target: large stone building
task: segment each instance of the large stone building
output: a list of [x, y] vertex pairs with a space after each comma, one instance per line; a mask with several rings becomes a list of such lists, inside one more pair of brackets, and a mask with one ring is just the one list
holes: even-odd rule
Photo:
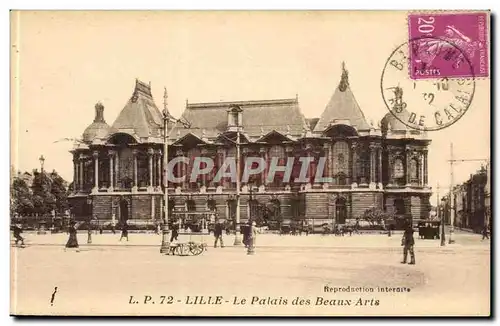
[[[234, 220], [236, 205], [236, 182], [226, 177], [215, 183], [215, 174], [226, 158], [236, 156], [235, 135], [240, 131], [241, 165], [247, 157], [259, 157], [269, 163], [272, 158], [279, 158], [278, 165], [286, 165], [290, 158], [295, 158], [290, 181], [285, 180], [282, 172], [277, 173], [272, 180], [268, 180], [268, 168], [258, 175], [251, 175], [247, 183], [241, 183], [241, 222], [247, 220], [249, 216], [282, 221], [307, 218], [314, 225], [343, 223], [361, 216], [367, 208], [378, 207], [402, 219], [427, 218], [430, 210], [429, 198], [431, 194], [427, 179], [427, 148], [430, 142], [425, 133], [408, 128], [389, 112], [381, 121], [379, 129], [368, 123], [349, 86], [348, 72], [343, 68], [340, 81], [319, 119], [306, 119], [300, 109], [298, 98], [269, 100], [204, 103], [187, 103], [181, 119], [185, 124], [175, 123], [169, 126], [169, 160], [179, 156], [187, 156], [192, 164], [177, 164], [173, 172], [174, 176], [190, 175], [194, 157], [211, 157], [215, 163], [211, 173], [180, 183], [169, 182], [169, 210], [200, 211], [216, 210], [221, 217]], [[131, 223], [153, 223], [161, 219], [163, 159], [162, 116], [152, 97], [150, 85], [137, 80], [132, 96], [111, 127], [105, 122], [102, 105], [97, 103], [95, 121], [84, 131], [83, 142], [72, 151], [74, 159], [74, 192], [70, 198], [73, 216], [82, 219], [95, 215], [101, 220], [111, 220], [113, 214], [118, 220], [127, 220]], [[307, 182], [294, 182], [300, 173], [300, 157], [314, 157], [307, 171]], [[320, 156], [326, 158], [323, 176], [331, 179], [326, 181], [315, 175]], [[402, 102], [402, 92], [396, 92], [395, 104]]]
[[[478, 171], [471, 175], [467, 181], [459, 185], [454, 186], [452, 193], [454, 216], [453, 222], [456, 227], [473, 230], [479, 232], [490, 223], [490, 217], [491, 211], [489, 199], [489, 188], [490, 186], [488, 168], [483, 167]], [[446, 208], [445, 216], [449, 221], [449, 204]]]

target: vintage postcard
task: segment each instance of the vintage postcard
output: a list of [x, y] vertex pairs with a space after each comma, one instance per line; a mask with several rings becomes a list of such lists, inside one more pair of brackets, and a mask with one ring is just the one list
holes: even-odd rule
[[183, 316], [490, 316], [491, 312], [490, 11], [421, 11], [11, 11], [11, 252], [11, 315]]

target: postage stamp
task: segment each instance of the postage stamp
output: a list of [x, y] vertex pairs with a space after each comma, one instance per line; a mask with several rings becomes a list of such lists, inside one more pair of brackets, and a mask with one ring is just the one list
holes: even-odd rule
[[410, 55], [410, 75], [412, 79], [417, 79], [471, 77], [485, 77], [489, 76], [488, 43], [488, 27], [487, 14], [483, 12], [479, 13], [451, 13], [443, 14], [415, 13], [408, 16], [409, 39], [413, 40]]

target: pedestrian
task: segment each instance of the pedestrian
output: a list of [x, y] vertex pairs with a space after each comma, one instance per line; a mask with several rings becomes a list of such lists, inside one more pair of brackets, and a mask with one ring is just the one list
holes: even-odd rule
[[359, 232], [360, 224], [359, 218], [356, 218], [355, 227], [354, 225], [354, 230], [356, 234], [357, 234], [361, 233]]
[[242, 241], [246, 248], [248, 248], [250, 233], [250, 229], [251, 223], [250, 221], [245, 225], [241, 225], [240, 230], [240, 231], [243, 235], [243, 241]]
[[[97, 215], [94, 215], [93, 219], [95, 224], [99, 227], [99, 221]], [[96, 228], [96, 235], [98, 232], [98, 228]]]
[[76, 222], [74, 221], [73, 220], [70, 224], [69, 229], [68, 227], [69, 238], [65, 246], [65, 248], [79, 248], [79, 246], [77, 238], [77, 233]]
[[214, 229], [214, 235], [215, 239], [214, 244], [214, 248], [218, 248], [217, 247], [218, 240], [220, 240], [221, 246], [221, 248], [224, 248], [223, 238], [222, 236], [224, 227], [221, 221], [217, 221], [215, 224]]
[[90, 244], [92, 243], [92, 230], [90, 226], [90, 223], [88, 226], [88, 234], [87, 243]]
[[414, 239], [413, 235], [414, 231], [412, 226], [410, 222], [406, 226], [404, 231], [401, 245], [405, 247], [404, 248], [403, 255], [404, 253], [402, 264], [405, 264], [407, 261], [407, 257], [409, 251], [410, 254], [410, 260], [409, 264], [415, 264], [414, 243]]
[[122, 225], [120, 241], [124, 238], [126, 238], [128, 242], [129, 241], [128, 234], [128, 228], [127, 221], [123, 221], [123, 225]]
[[22, 229], [21, 225], [18, 224], [14, 224], [13, 229], [13, 234], [15, 238], [15, 241], [16, 247], [20, 241], [21, 242], [21, 246], [24, 246], [24, 239], [21, 235], [22, 231]]
[[172, 231], [171, 235], [170, 242], [177, 241], [178, 239], [180, 224], [179, 226], [179, 221], [177, 219], [172, 222]]
[[488, 228], [486, 225], [483, 227], [482, 234], [482, 240], [489, 239], [488, 232]]
[[111, 230], [113, 234], [116, 234], [116, 218], [114, 212], [112, 215], [111, 226]]
[[249, 233], [247, 250], [247, 254], [249, 255], [253, 255], [255, 252], [256, 239], [258, 231], [257, 233], [257, 231], [256, 222], [250, 222], [249, 225]]

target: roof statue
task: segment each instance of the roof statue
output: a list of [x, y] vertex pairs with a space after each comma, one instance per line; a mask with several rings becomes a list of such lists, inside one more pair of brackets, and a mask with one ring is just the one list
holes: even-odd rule
[[264, 129], [261, 125], [260, 130], [260, 134], [262, 138], [265, 134]]
[[331, 121], [336, 120], [348, 120], [351, 126], [355, 127], [358, 131], [363, 130], [369, 131], [370, 127], [350, 88], [348, 78], [348, 72], [346, 69], [344, 61], [342, 67], [341, 79], [338, 86], [335, 90], [320, 118], [314, 127], [314, 133], [322, 133], [328, 128]]
[[339, 90], [343, 92], [346, 90], [349, 85], [348, 76], [348, 72], [345, 67], [345, 62], [342, 62], [342, 71], [341, 80], [338, 87], [339, 87]]

